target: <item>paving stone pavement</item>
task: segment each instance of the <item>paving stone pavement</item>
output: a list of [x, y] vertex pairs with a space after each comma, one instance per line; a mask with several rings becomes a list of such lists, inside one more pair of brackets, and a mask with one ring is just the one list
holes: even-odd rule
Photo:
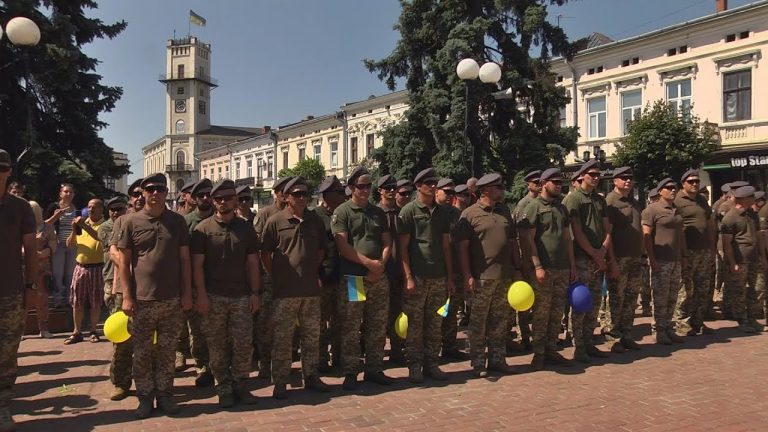
[[[768, 334], [746, 335], [737, 331], [733, 322], [723, 321], [708, 323], [718, 330], [715, 334], [687, 338], [685, 343], [672, 346], [653, 346], [649, 318], [637, 318], [635, 334], [642, 337], [643, 350], [614, 355], [588, 365], [534, 372], [528, 365], [531, 354], [508, 357], [508, 362], [518, 368], [519, 374], [508, 376], [491, 375], [488, 379], [473, 379], [467, 361], [444, 366], [451, 379], [446, 383], [429, 381], [419, 386], [408, 383], [406, 368], [393, 368], [387, 372], [398, 379], [392, 388], [365, 383], [354, 393], [342, 391], [340, 377], [325, 378], [334, 387], [331, 394], [310, 393], [300, 388], [290, 388], [287, 401], [272, 400], [270, 384], [252, 377], [250, 387], [261, 400], [253, 407], [237, 407], [226, 412], [219, 409], [212, 389], [195, 389], [192, 369], [178, 375], [176, 382], [176, 397], [183, 409], [175, 418], [157, 415], [143, 421], [134, 420], [135, 396], [120, 402], [109, 402], [108, 361], [112, 349], [110, 343], [63, 345], [65, 335], [49, 340], [31, 338], [21, 342], [20, 373], [12, 409], [21, 431], [71, 432], [80, 431], [339, 431], [350, 430], [421, 431], [426, 430], [479, 431], [509, 430], [524, 431], [755, 431], [768, 429]], [[562, 354], [570, 358], [573, 348], [566, 348]], [[297, 369], [294, 384], [299, 386]]]

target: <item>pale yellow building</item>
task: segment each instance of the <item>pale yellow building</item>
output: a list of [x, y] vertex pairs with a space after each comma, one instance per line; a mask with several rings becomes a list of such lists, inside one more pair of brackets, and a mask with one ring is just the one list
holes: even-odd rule
[[553, 61], [553, 70], [558, 76], [558, 81], [570, 94], [572, 101], [561, 113], [561, 124], [579, 127], [580, 137], [577, 151], [567, 157], [566, 163], [575, 164], [603, 152], [609, 160], [626, 131], [626, 121], [641, 111], [647, 104], [662, 98], [681, 111], [690, 109], [702, 120], [717, 124], [720, 130], [721, 148], [713, 159], [703, 165], [717, 191], [722, 183], [744, 178], [765, 190], [768, 176], [768, 118], [768, 87], [768, 71], [762, 59], [768, 46], [768, 0], [728, 10], [726, 0], [711, 3], [721, 10], [694, 20], [615, 42], [595, 36], [596, 46], [581, 51], [570, 62], [560, 59]]
[[[127, 190], [128, 186], [127, 181], [127, 173], [119, 178], [104, 178], [105, 187], [118, 193], [127, 194]], [[128, 155], [125, 153], [113, 151], [113, 158], [116, 166], [128, 166], [129, 164]]]
[[277, 136], [276, 146], [277, 166], [277, 172], [283, 169], [294, 167], [298, 162], [306, 158], [313, 158], [319, 160], [326, 169], [326, 175], [335, 175], [342, 177], [343, 170], [342, 145], [344, 136], [343, 119], [340, 115], [333, 114], [316, 117], [310, 116], [299, 122], [279, 127], [276, 132]]

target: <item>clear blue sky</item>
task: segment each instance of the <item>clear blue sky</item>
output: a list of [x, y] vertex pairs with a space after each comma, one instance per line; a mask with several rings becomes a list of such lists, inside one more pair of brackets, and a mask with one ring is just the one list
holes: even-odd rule
[[[390, 52], [400, 36], [392, 28], [400, 14], [397, 0], [222, 0], [216, 1], [194, 0], [104, 0], [89, 14], [109, 23], [122, 19], [128, 22], [128, 28], [114, 40], [100, 40], [85, 47], [86, 53], [102, 61], [98, 69], [105, 84], [123, 86], [124, 93], [113, 112], [101, 116], [110, 125], [100, 133], [108, 145], [128, 154], [133, 167], [132, 180], [142, 174], [141, 148], [162, 135], [165, 115], [164, 86], [156, 80], [165, 68], [165, 43], [175, 32], [179, 38], [188, 32], [188, 10], [192, 9], [207, 20], [206, 27], [191, 26], [192, 34], [212, 44], [211, 75], [219, 80], [220, 87], [212, 91], [210, 108], [213, 124], [248, 126], [270, 125], [275, 127], [297, 121], [308, 115], [321, 115], [335, 111], [343, 104], [388, 92], [385, 85], [363, 67], [362, 58], [382, 58]], [[559, 13], [561, 25], [572, 40], [598, 31], [614, 39], [625, 38], [713, 13], [716, 0], [572, 0], [566, 7], [550, 7], [550, 21], [555, 22]], [[729, 0], [729, 8], [749, 4], [751, 0]]]

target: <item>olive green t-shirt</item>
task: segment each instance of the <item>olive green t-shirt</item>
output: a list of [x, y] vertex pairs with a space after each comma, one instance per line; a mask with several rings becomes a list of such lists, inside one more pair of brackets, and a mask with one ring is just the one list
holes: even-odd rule
[[515, 221], [517, 221], [522, 217], [526, 207], [536, 197], [532, 197], [528, 192], [523, 198], [519, 200], [514, 209], [512, 215]]
[[322, 281], [326, 283], [339, 282], [340, 274], [340, 268], [339, 255], [334, 238], [331, 225], [331, 220], [333, 213], [327, 208], [323, 206], [317, 206], [314, 210], [318, 217], [322, 220], [325, 230], [325, 234], [326, 252], [322, 263], [320, 276]]
[[740, 264], [756, 262], [758, 254], [758, 249], [757, 228], [758, 224], [757, 215], [750, 209], [739, 209], [733, 206], [723, 218], [720, 229], [721, 234], [729, 234], [733, 236], [732, 241], [733, 251], [735, 262]]
[[493, 206], [487, 206], [479, 201], [463, 211], [459, 220], [457, 240], [469, 240], [469, 256], [471, 275], [482, 280], [498, 280], [511, 278], [513, 270], [511, 241], [516, 238], [515, 224], [507, 207], [501, 204]]
[[[580, 187], [575, 189], [566, 201], [565, 205], [569, 213], [569, 218], [572, 224], [578, 223], [591, 246], [596, 249], [600, 249], [606, 236], [605, 228], [603, 222], [603, 218], [607, 217], [606, 212], [606, 204], [605, 199], [594, 191], [588, 193]], [[574, 241], [574, 253], [576, 258], [589, 258], [589, 255], [579, 246], [578, 242]]]
[[275, 204], [271, 204], [259, 210], [253, 220], [253, 224], [257, 234], [260, 238], [262, 237], [265, 224], [268, 219], [275, 214], [283, 210]]
[[760, 231], [764, 230], [768, 230], [768, 205], [763, 205], [757, 214], [759, 223], [758, 228]]
[[104, 282], [110, 282], [114, 280], [114, 264], [111, 259], [109, 251], [115, 222], [110, 218], [99, 226], [97, 233], [99, 240], [103, 247], [103, 259], [104, 264], [102, 270], [102, 275]]
[[641, 217], [642, 224], [652, 228], [653, 246], [653, 253], [655, 258], [660, 261], [666, 261], [675, 262], [680, 261], [680, 243], [683, 238], [683, 219], [677, 212], [673, 204], [662, 199], [651, 204], [642, 212]]
[[402, 277], [402, 267], [399, 259], [400, 259], [398, 239], [396, 225], [400, 208], [396, 206], [391, 208], [386, 206], [381, 202], [377, 205], [384, 211], [387, 222], [387, 231], [390, 235], [392, 240], [391, 256], [386, 265], [386, 272], [391, 277]]
[[145, 208], [144, 210], [122, 216], [119, 229], [116, 247], [131, 251], [133, 275], [136, 299], [144, 301], [161, 300], [168, 300], [180, 297], [182, 292], [181, 265], [180, 247], [189, 246], [189, 235], [184, 217], [167, 209], [158, 217], [151, 216]]
[[624, 197], [619, 193], [612, 191], [606, 197], [608, 219], [612, 226], [612, 242], [614, 254], [617, 258], [626, 257], [640, 257], [642, 254], [642, 238], [641, 215], [642, 210], [640, 204], [630, 196]]
[[450, 219], [444, 208], [436, 204], [431, 210], [417, 199], [405, 205], [401, 210], [397, 220], [397, 229], [398, 235], [410, 234], [411, 236], [408, 248], [411, 270], [414, 276], [425, 278], [443, 278], [447, 276], [446, 259], [443, 249], [443, 236], [450, 234]]
[[192, 233], [198, 224], [208, 218], [203, 218], [200, 213], [198, 209], [197, 209], [183, 216], [185, 220], [190, 234]]
[[318, 279], [322, 260], [321, 254], [325, 249], [326, 244], [324, 224], [314, 211], [306, 209], [301, 220], [293, 215], [289, 206], [271, 216], [265, 223], [262, 238], [262, 251], [272, 254], [272, 265], [273, 297], [278, 298], [314, 297], [322, 294]]
[[249, 296], [251, 292], [247, 269], [248, 256], [258, 253], [260, 245], [253, 226], [244, 219], [235, 217], [228, 223], [219, 220], [212, 216], [200, 222], [191, 234], [190, 249], [192, 254], [204, 255], [204, 263], [205, 287], [207, 293], [228, 297], [236, 297]]
[[22, 253], [23, 235], [36, 233], [35, 217], [29, 204], [26, 200], [19, 198], [6, 192], [0, 200], [0, 274], [2, 278], [0, 285], [0, 297], [22, 294], [24, 288], [23, 257]]
[[708, 249], [711, 245], [710, 240], [707, 235], [707, 226], [712, 216], [712, 212], [704, 198], [697, 194], [693, 199], [683, 192], [679, 192], [675, 200], [675, 205], [679, 214], [683, 218], [684, 226], [684, 231], [687, 249], [694, 250]]
[[[381, 260], [384, 247], [382, 236], [388, 230], [386, 215], [380, 207], [371, 204], [361, 207], [349, 199], [334, 210], [331, 220], [332, 234], [347, 233], [347, 243], [360, 253], [370, 259]], [[365, 276], [369, 271], [362, 265], [348, 260], [343, 256], [339, 256], [341, 275]]]
[[570, 228], [570, 219], [566, 207], [554, 201], [548, 201], [540, 196], [531, 200], [522, 213], [517, 225], [518, 231], [529, 230], [535, 230], [534, 238], [537, 252], [542, 268], [570, 269], [570, 262], [568, 256], [566, 238], [564, 234], [566, 229]]

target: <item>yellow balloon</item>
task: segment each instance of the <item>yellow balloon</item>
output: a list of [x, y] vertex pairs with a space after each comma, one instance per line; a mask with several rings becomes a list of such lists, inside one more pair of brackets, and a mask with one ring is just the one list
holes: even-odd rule
[[407, 315], [403, 312], [401, 312], [396, 319], [395, 324], [395, 331], [398, 336], [403, 339], [406, 339], [407, 335], [408, 323], [408, 319]]
[[157, 336], [157, 332], [156, 330], [153, 334], [153, 344], [157, 345], [157, 340], [158, 334]]
[[535, 298], [534, 292], [530, 284], [524, 281], [517, 281], [512, 283], [508, 291], [507, 298], [511, 307], [518, 311], [527, 311], [533, 306]]
[[131, 336], [128, 330], [128, 323], [129, 317], [122, 311], [118, 311], [107, 318], [104, 324], [103, 329], [106, 338], [114, 343], [122, 343], [129, 339]]

